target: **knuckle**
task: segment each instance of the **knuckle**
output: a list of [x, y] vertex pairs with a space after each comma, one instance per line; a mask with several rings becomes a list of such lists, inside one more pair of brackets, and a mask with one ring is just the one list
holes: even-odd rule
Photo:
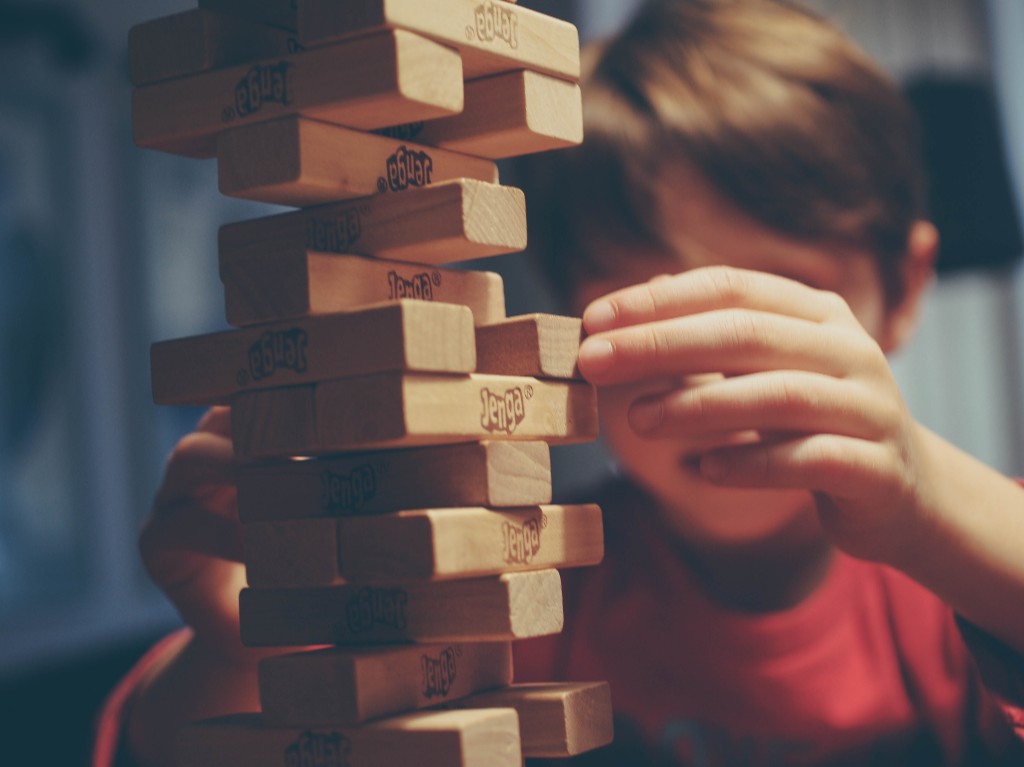
[[748, 292], [749, 280], [744, 272], [728, 266], [717, 265], [706, 268], [704, 274], [709, 286], [709, 290], [721, 304], [730, 305], [736, 304]]
[[725, 338], [727, 345], [733, 348], [740, 353], [748, 353], [760, 351], [768, 345], [770, 339], [767, 331], [757, 317], [751, 312], [737, 310], [729, 313], [728, 320], [725, 330]]

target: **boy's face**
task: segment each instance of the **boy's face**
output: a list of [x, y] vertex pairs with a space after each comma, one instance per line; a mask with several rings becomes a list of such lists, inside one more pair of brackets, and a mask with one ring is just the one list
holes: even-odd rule
[[[881, 282], [875, 262], [869, 253], [850, 250], [828, 250], [769, 231], [733, 206], [696, 175], [681, 168], [665, 178], [658, 192], [659, 211], [673, 252], [669, 254], [623, 252], [614, 256], [623, 267], [619, 275], [583, 285], [577, 294], [579, 311], [593, 300], [616, 289], [643, 282], [656, 277], [705, 266], [726, 265], [776, 274], [842, 295], [866, 330], [886, 348], [890, 331]], [[624, 471], [658, 499], [670, 525], [688, 539], [723, 543], [749, 541], [768, 536], [802, 517], [814, 515], [810, 493], [797, 491], [723, 489], [709, 483], [698, 473], [696, 463], [702, 453], [729, 444], [771, 440], [773, 436], [750, 431], [726, 433], [698, 442], [676, 439], [651, 439], [638, 435], [628, 423], [629, 406], [643, 395], [666, 392], [685, 386], [696, 386], [720, 374], [709, 370], [706, 375], [686, 378], [659, 379], [602, 388], [599, 392], [603, 436]]]

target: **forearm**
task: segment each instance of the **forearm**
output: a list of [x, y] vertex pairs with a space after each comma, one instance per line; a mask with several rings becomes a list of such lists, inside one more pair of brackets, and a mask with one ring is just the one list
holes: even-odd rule
[[909, 544], [901, 549], [896, 560], [891, 563], [933, 591], [963, 617], [1024, 655], [1024, 488], [964, 453], [935, 435], [922, 429], [920, 444], [930, 470], [928, 486], [921, 488], [921, 522]]

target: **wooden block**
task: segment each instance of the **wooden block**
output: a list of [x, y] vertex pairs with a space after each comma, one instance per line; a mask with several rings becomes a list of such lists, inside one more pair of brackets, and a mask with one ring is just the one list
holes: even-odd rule
[[276, 120], [244, 126], [222, 133], [217, 142], [219, 189], [225, 195], [282, 205], [304, 207], [381, 193], [394, 193], [445, 181], [466, 178], [498, 183], [498, 169], [494, 162], [445, 150], [417, 145], [296, 116]]
[[457, 48], [462, 56], [467, 79], [518, 69], [532, 69], [574, 81], [580, 77], [579, 35], [573, 24], [524, 8], [510, 8], [506, 4], [489, 0], [442, 0], [430, 3], [413, 0], [303, 0], [299, 9], [299, 36], [303, 45], [316, 46], [383, 29], [406, 29]]
[[594, 505], [565, 506], [549, 505], [498, 511], [480, 507], [417, 509], [369, 517], [298, 519], [245, 524], [245, 557], [249, 586], [271, 588], [325, 586], [349, 582], [370, 583], [401, 579], [445, 580], [551, 568], [564, 569], [598, 564], [603, 556], [603, 532], [600, 508]]
[[347, 457], [242, 466], [237, 474], [238, 510], [244, 523], [280, 519], [319, 518], [383, 513], [425, 506], [471, 506], [510, 507], [548, 504], [551, 500], [551, 476], [550, 453], [546, 443], [486, 441], [437, 447], [359, 454]]
[[512, 679], [511, 645], [507, 642], [427, 645], [402, 645], [382, 647], [336, 648], [274, 656], [263, 660], [259, 666], [260, 702], [265, 724], [272, 727], [352, 725], [386, 716], [405, 713], [459, 699], [480, 691], [509, 685]]
[[385, 374], [335, 380], [307, 386], [238, 394], [233, 401], [232, 414], [234, 448], [239, 457], [275, 457], [431, 445], [489, 439], [542, 440], [555, 444], [565, 444], [595, 439], [598, 429], [595, 389], [587, 383], [543, 380], [524, 377], [475, 375], [456, 376]]
[[289, 30], [293, 32], [297, 30], [298, 23], [297, 14], [298, 0], [197, 0], [200, 8], [240, 18]]
[[582, 92], [577, 84], [528, 70], [521, 70], [465, 82], [463, 113], [450, 117], [381, 129], [378, 133], [481, 157], [496, 159], [532, 154], [579, 144], [583, 139]]
[[452, 705], [457, 709], [478, 708], [487, 709], [508, 707], [515, 709], [519, 717], [522, 749], [524, 757], [543, 758], [571, 757], [610, 744], [613, 738], [613, 722], [611, 692], [607, 682], [589, 682], [585, 683], [550, 683], [520, 684], [471, 696]]
[[459, 711], [426, 711], [376, 721], [352, 728], [270, 728], [265, 725], [260, 714], [236, 714], [186, 725], [178, 738], [174, 764], [178, 767], [360, 767], [379, 767], [383, 765], [415, 765], [419, 767], [521, 767], [520, 733], [516, 713], [508, 708]]
[[464, 305], [472, 311], [475, 324], [492, 324], [506, 317], [503, 279], [495, 272], [446, 269], [435, 266], [297, 249], [293, 250], [244, 252], [221, 260], [220, 276], [224, 286], [227, 322], [235, 326], [245, 326], [353, 310], [371, 304], [406, 298]]
[[323, 644], [345, 645], [396, 642], [441, 643], [468, 641], [509, 641], [559, 633], [563, 626], [561, 579], [555, 569], [522, 573], [510, 573], [497, 577], [436, 582], [414, 581], [373, 586], [351, 585], [301, 589], [243, 589], [240, 595], [241, 640], [248, 646], [299, 646]]
[[471, 311], [462, 306], [406, 299], [354, 311], [162, 342], [152, 345], [151, 355], [153, 393], [156, 404], [225, 404], [237, 392], [293, 385], [374, 372], [409, 370], [456, 373], [470, 372], [476, 363]]
[[219, 233], [219, 249], [222, 272], [226, 262], [243, 254], [264, 254], [301, 249], [327, 253], [346, 253], [427, 264], [440, 264], [519, 251], [526, 247], [526, 222], [525, 197], [520, 189], [468, 180], [460, 180], [409, 190], [399, 195], [377, 195], [340, 204], [322, 206], [223, 226]]
[[130, 77], [133, 85], [144, 85], [263, 59], [289, 55], [301, 49], [296, 36], [286, 30], [223, 15], [200, 9], [194, 9], [136, 25], [130, 30], [128, 48]]
[[378, 128], [398, 123], [445, 116], [463, 110], [462, 64], [456, 52], [412, 33], [391, 31], [349, 41], [343, 44], [144, 86], [134, 89], [132, 111], [134, 137], [137, 145], [195, 157], [214, 157], [217, 136], [221, 132], [239, 126], [296, 114], [362, 129]]
[[522, 375], [560, 379], [580, 379], [580, 374], [576, 364], [582, 336], [582, 322], [579, 318], [537, 313], [512, 317], [493, 324], [477, 327], [476, 335], [477, 349], [477, 372], [504, 375]]

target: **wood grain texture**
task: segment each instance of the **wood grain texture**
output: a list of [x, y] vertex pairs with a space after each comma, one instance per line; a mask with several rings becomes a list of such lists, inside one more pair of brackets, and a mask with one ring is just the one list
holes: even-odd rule
[[289, 461], [240, 467], [237, 477], [238, 507], [241, 520], [246, 523], [279, 519], [310, 519], [384, 513], [427, 506], [448, 507], [470, 506], [509, 507], [549, 504], [551, 500], [551, 473], [550, 452], [547, 443], [487, 441], [435, 447], [368, 453], [304, 461]]
[[375, 586], [353, 585], [298, 589], [243, 589], [240, 595], [241, 638], [247, 646], [357, 645], [396, 642], [441, 643], [472, 641], [509, 641], [559, 633], [563, 626], [561, 581], [557, 570], [543, 570], [484, 578], [435, 582], [401, 581]]
[[275, 204], [304, 207], [377, 194], [393, 194], [446, 181], [465, 178], [498, 183], [498, 168], [492, 161], [445, 150], [423, 146], [296, 116], [289, 117], [245, 126], [221, 133], [217, 142], [219, 189], [225, 195]]
[[608, 745], [613, 740], [613, 725], [611, 692], [607, 682], [579, 682], [575, 683], [550, 683], [518, 684], [468, 697], [451, 706], [460, 710], [475, 708], [489, 709], [509, 707], [515, 709], [519, 717], [523, 756], [535, 758], [549, 758], [572, 757]]
[[235, 393], [306, 383], [373, 372], [410, 370], [455, 373], [468, 373], [475, 366], [472, 314], [465, 306], [404, 299], [354, 311], [161, 342], [151, 347], [151, 366], [154, 401], [159, 404], [226, 404]]
[[518, 69], [531, 69], [574, 81], [580, 77], [579, 35], [575, 27], [568, 22], [525, 8], [510, 8], [505, 4], [491, 0], [440, 0], [430, 3], [413, 0], [304, 0], [299, 7], [299, 35], [303, 45], [316, 46], [383, 29], [406, 29], [454, 47], [462, 54], [467, 79]]
[[580, 144], [583, 139], [582, 95], [577, 84], [529, 70], [521, 70], [465, 82], [464, 111], [451, 117], [382, 129], [382, 133], [485, 158], [498, 159], [542, 152]]
[[132, 119], [135, 142], [140, 146], [199, 158], [215, 156], [217, 135], [233, 128], [296, 114], [361, 129], [379, 128], [403, 122], [429, 119], [459, 112], [463, 109], [462, 63], [455, 52], [429, 40], [404, 31], [390, 31], [323, 48], [139, 87], [133, 91]]
[[309, 386], [241, 393], [234, 397], [232, 411], [233, 437], [236, 454], [241, 457], [278, 457], [431, 445], [487, 439], [543, 440], [555, 445], [594, 440], [598, 430], [596, 391], [585, 382], [543, 380], [525, 377], [476, 375], [462, 376], [383, 374], [335, 380]]
[[331, 648], [315, 651], [273, 656], [260, 662], [258, 673], [260, 700], [264, 721], [270, 727], [306, 726], [310, 727], [355, 725], [373, 719], [409, 712], [459, 699], [483, 690], [506, 686], [512, 681], [512, 647], [508, 642], [423, 645], [372, 646], [353, 648]]
[[405, 298], [463, 305], [471, 310], [475, 324], [492, 324], [506, 317], [503, 279], [495, 272], [448, 269], [432, 265], [339, 254], [330, 254], [298, 249], [245, 253], [222, 261], [220, 275], [224, 288], [227, 322], [237, 327], [349, 311], [377, 303]]
[[564, 569], [598, 564], [603, 556], [603, 532], [600, 508], [594, 505], [549, 505], [496, 511], [480, 507], [416, 509], [368, 517], [297, 519], [249, 523], [244, 526], [247, 575], [250, 586], [265, 588], [329, 586], [346, 582], [371, 583], [403, 579], [439, 580], [478, 577], [551, 568]]
[[293, 32], [297, 30], [298, 23], [297, 16], [297, 9], [299, 0], [198, 0], [198, 7], [265, 24], [276, 26]]
[[301, 249], [324, 253], [354, 254], [424, 264], [441, 264], [520, 251], [526, 246], [527, 235], [525, 197], [520, 189], [469, 180], [459, 180], [406, 191], [402, 194], [380, 195], [225, 225], [218, 231], [221, 272], [233, 258]]
[[506, 375], [523, 375], [559, 379], [581, 379], [577, 364], [578, 350], [583, 337], [582, 322], [579, 318], [537, 313], [511, 317], [492, 324], [478, 326], [476, 331], [477, 353], [477, 372]]
[[343, 767], [379, 767], [383, 765], [416, 765], [420, 767], [521, 767], [522, 762], [517, 715], [512, 709], [505, 708], [459, 711], [425, 711], [380, 720], [349, 728], [315, 728], [306, 726], [291, 728], [272, 728], [265, 725], [259, 713], [236, 714], [186, 725], [178, 740], [174, 762], [177, 767]]
[[263, 59], [288, 55], [299, 50], [298, 37], [286, 30], [200, 9], [191, 10], [144, 22], [131, 28], [128, 41], [129, 73], [133, 85], [145, 85]]

